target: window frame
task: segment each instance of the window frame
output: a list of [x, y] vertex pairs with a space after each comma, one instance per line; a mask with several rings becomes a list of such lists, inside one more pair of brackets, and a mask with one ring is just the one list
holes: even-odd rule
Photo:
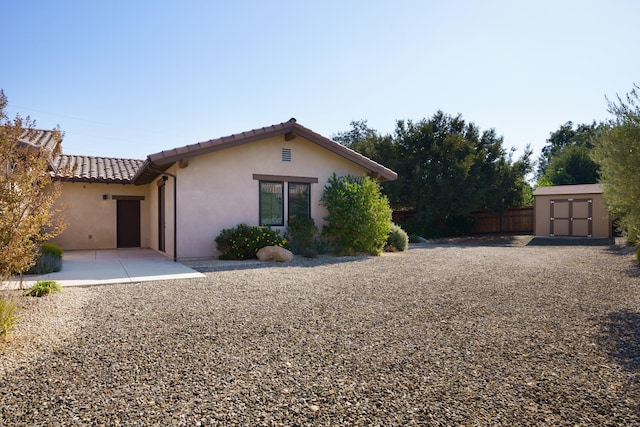
[[[284, 208], [284, 195], [285, 181], [274, 181], [260, 180], [259, 183], [259, 222], [261, 226], [284, 226], [285, 213]], [[263, 184], [276, 184], [280, 185], [280, 209], [281, 215], [279, 223], [274, 222], [268, 223], [264, 221], [263, 214]], [[275, 195], [277, 193], [270, 193]], [[269, 219], [273, 219], [273, 217]]]
[[305, 187], [307, 189], [306, 193], [307, 197], [306, 210], [306, 214], [305, 218], [311, 218], [311, 183], [305, 182], [287, 182], [287, 222], [290, 223], [292, 216], [292, 201], [292, 194], [291, 190], [292, 184], [295, 188], [295, 186]]

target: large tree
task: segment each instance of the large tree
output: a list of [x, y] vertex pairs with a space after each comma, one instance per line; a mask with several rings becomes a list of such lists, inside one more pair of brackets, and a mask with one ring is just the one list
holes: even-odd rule
[[608, 101], [608, 111], [614, 115], [613, 125], [610, 130], [604, 134], [597, 140], [592, 153], [595, 161], [600, 165], [601, 181], [606, 202], [612, 215], [618, 218], [622, 230], [627, 237], [629, 243], [640, 243], [640, 100], [639, 85], [634, 83], [634, 87], [624, 99], [617, 97], [617, 102]]
[[472, 123], [467, 123], [459, 115], [454, 117], [439, 111], [429, 118], [417, 122], [398, 120], [394, 134], [383, 136], [366, 126], [366, 121], [352, 122], [353, 130], [338, 134], [335, 139], [398, 172], [398, 180], [382, 184], [394, 210], [409, 209], [417, 211], [416, 219], [408, 231], [429, 236], [464, 232], [470, 224], [470, 214], [473, 210], [484, 209], [499, 211], [509, 207], [521, 205], [528, 186], [525, 177], [531, 170], [530, 149], [516, 162], [502, 147], [503, 139], [492, 129], [482, 132]]
[[[53, 205], [60, 193], [60, 183], [53, 183], [49, 173], [51, 156], [55, 154], [44, 148], [30, 142], [35, 134], [35, 123], [28, 118], [23, 119], [19, 115], [11, 120], [5, 112], [7, 97], [0, 90], [0, 283], [14, 273], [21, 273], [29, 269], [34, 263], [42, 243], [60, 233], [64, 227], [60, 216]], [[60, 130], [53, 130], [53, 138], [62, 138]]]

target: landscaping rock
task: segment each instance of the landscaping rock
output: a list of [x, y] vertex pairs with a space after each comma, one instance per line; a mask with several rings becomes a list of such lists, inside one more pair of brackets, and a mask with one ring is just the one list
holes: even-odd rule
[[268, 246], [260, 249], [256, 254], [259, 260], [264, 262], [268, 261], [285, 262], [290, 262], [293, 260], [294, 256], [292, 252], [284, 248], [277, 246]]

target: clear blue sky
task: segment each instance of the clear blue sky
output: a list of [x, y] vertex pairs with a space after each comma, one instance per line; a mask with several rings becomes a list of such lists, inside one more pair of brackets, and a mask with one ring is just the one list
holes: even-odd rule
[[0, 86], [9, 98], [8, 114], [30, 115], [42, 129], [59, 125], [65, 133], [64, 151], [71, 154], [137, 158], [166, 149], [286, 121], [293, 116], [302, 124], [326, 136], [349, 129], [351, 120], [367, 119], [371, 127], [385, 134], [393, 131], [396, 119], [421, 119], [441, 110], [473, 122], [483, 129], [493, 128], [504, 137], [504, 147], [521, 149], [530, 143], [537, 157], [549, 134], [565, 122], [588, 123], [609, 118], [605, 96], [625, 95], [640, 78], [640, 4], [637, 0], [435, 1], [332, 1], [190, 1], [76, 1], [22, 0], [6, 2], [2, 6]]

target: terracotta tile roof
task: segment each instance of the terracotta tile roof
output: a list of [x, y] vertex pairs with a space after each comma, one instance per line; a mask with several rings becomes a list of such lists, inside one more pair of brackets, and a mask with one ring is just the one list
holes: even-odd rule
[[61, 138], [58, 137], [55, 132], [50, 130], [30, 129], [25, 129], [22, 133], [18, 140], [22, 144], [32, 146], [32, 147], [44, 149], [50, 153], [55, 153], [60, 148]]
[[61, 154], [55, 157], [52, 161], [54, 169], [53, 175], [54, 179], [69, 181], [93, 182], [104, 183], [131, 183], [133, 177], [144, 162], [143, 160], [87, 156]]
[[548, 186], [544, 186], [538, 187], [534, 190], [533, 195], [563, 195], [586, 194], [600, 194], [604, 192], [599, 184], [579, 184], [577, 185], [568, 185]]
[[141, 184], [150, 182], [158, 176], [157, 170], [166, 170], [177, 161], [255, 141], [284, 134], [285, 140], [293, 139], [298, 135], [366, 168], [375, 175], [385, 180], [394, 180], [398, 177], [395, 172], [372, 160], [299, 124], [293, 118], [286, 122], [235, 134], [159, 152], [149, 155], [143, 165], [133, 179], [134, 183]]

